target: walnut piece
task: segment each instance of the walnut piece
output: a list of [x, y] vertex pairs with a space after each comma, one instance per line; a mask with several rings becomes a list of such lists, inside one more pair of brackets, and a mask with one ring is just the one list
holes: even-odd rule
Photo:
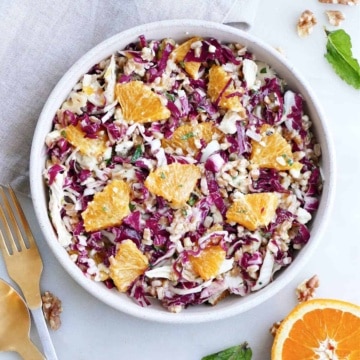
[[296, 289], [296, 293], [298, 301], [301, 302], [309, 300], [315, 297], [315, 291], [319, 286], [319, 279], [317, 275], [315, 275], [312, 277], [302, 282]]
[[42, 295], [42, 308], [45, 318], [49, 325], [52, 330], [56, 330], [60, 328], [61, 324], [61, 322], [60, 315], [63, 310], [61, 300], [51, 293], [51, 292], [47, 291]]
[[348, 5], [353, 6], [351, 5], [355, 5], [359, 3], [359, 0], [319, 0], [320, 3], [333, 4]]
[[275, 337], [276, 333], [280, 326], [282, 321], [280, 321], [273, 323], [273, 324], [269, 331], [270, 331], [271, 335]]
[[334, 26], [339, 26], [344, 19], [345, 21], [345, 17], [344, 15], [341, 11], [335, 10], [329, 10], [325, 12], [328, 18], [329, 23]]
[[216, 305], [230, 294], [231, 293], [227, 290], [226, 290], [219, 294], [216, 294], [210, 297], [208, 301], [209, 303], [210, 304], [214, 306]]
[[305, 10], [301, 15], [298, 21], [297, 26], [297, 32], [299, 36], [303, 38], [311, 34], [315, 25], [317, 24], [317, 19], [316, 19], [314, 14], [309, 10]]

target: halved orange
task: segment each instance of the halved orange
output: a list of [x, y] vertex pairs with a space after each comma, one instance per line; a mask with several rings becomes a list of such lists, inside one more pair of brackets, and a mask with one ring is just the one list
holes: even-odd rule
[[221, 265], [225, 259], [226, 253], [220, 245], [212, 245], [214, 246], [209, 246], [200, 252], [198, 256], [189, 256], [189, 260], [195, 273], [201, 277], [201, 278], [206, 281], [217, 276], [218, 275]]
[[158, 94], [152, 91], [150, 87], [140, 81], [131, 81], [127, 83], [121, 83], [116, 85], [115, 93], [121, 107], [124, 119], [129, 122], [145, 123], [150, 122], [163, 120], [169, 118], [171, 114], [170, 110], [163, 104], [166, 103], [166, 99], [164, 99]]
[[70, 125], [61, 130], [63, 135], [70, 144], [79, 149], [80, 153], [84, 155], [93, 156], [97, 158], [103, 155], [107, 148], [106, 143], [108, 139], [106, 133], [103, 132], [99, 133], [97, 138], [92, 138], [86, 137], [86, 135], [79, 126]]
[[250, 158], [251, 162], [262, 168], [271, 168], [279, 170], [296, 170], [300, 171], [302, 167], [301, 163], [294, 161], [294, 157], [290, 145], [281, 134], [272, 130], [270, 125], [265, 124], [261, 127], [260, 132], [262, 138], [260, 142], [252, 140], [251, 144], [252, 146], [252, 150]]
[[205, 122], [195, 125], [187, 124], [179, 126], [174, 132], [170, 138], [162, 140], [162, 145], [165, 149], [168, 146], [175, 150], [177, 148], [182, 148], [184, 155], [190, 152], [197, 153], [199, 149], [196, 147], [195, 140], [203, 140], [207, 144], [213, 139], [220, 138], [222, 132], [215, 127], [213, 122]]
[[301, 303], [294, 308], [290, 313], [281, 323], [279, 328], [276, 333], [272, 349], [271, 356], [272, 360], [290, 360], [299, 359], [303, 360], [322, 359], [340, 359], [355, 360], [360, 359], [360, 306], [345, 301], [329, 299], [313, 299]]
[[190, 50], [193, 43], [197, 41], [201, 41], [203, 39], [199, 37], [193, 37], [180, 45], [175, 49], [172, 51], [171, 56], [174, 60], [177, 63], [184, 61], [184, 70], [193, 78], [196, 79], [201, 65], [201, 62], [189, 61], [185, 61], [184, 60], [185, 57]]
[[149, 264], [148, 259], [141, 251], [132, 240], [127, 239], [122, 242], [121, 243], [118, 248], [115, 257], [110, 257], [110, 275], [115, 285], [120, 292], [126, 292], [133, 282], [141, 275], [147, 270]]
[[178, 207], [185, 204], [188, 200], [192, 191], [194, 190], [197, 182], [201, 175], [199, 168], [195, 165], [191, 164], [186, 164], [175, 163], [160, 167], [150, 173], [144, 183], [150, 192], [156, 195], [161, 196], [171, 203], [172, 207]]
[[274, 193], [255, 193], [253, 194], [247, 194], [234, 200], [234, 201], [227, 211], [226, 218], [228, 222], [235, 222], [245, 227], [251, 231], [255, 230], [261, 226], [267, 226], [274, 218], [279, 201], [278, 196]]
[[127, 216], [130, 212], [129, 204], [130, 200], [130, 187], [122, 180], [116, 179], [104, 187], [102, 191], [95, 194], [93, 200], [88, 205], [81, 215], [84, 221], [84, 226], [86, 231], [97, 231], [112, 226], [116, 226], [121, 224], [123, 218]]
[[209, 80], [208, 85], [207, 92], [212, 102], [219, 101], [219, 106], [225, 109], [230, 110], [244, 114], [245, 110], [242, 105], [240, 97], [238, 95], [232, 96], [235, 92], [241, 92], [241, 89], [236, 90], [229, 74], [224, 70], [222, 66], [214, 65], [209, 69]]

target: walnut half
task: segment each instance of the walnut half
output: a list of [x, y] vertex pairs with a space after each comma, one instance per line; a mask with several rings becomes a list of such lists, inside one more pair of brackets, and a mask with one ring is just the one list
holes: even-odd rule
[[317, 275], [315, 275], [312, 277], [302, 282], [296, 289], [296, 293], [298, 301], [301, 302], [309, 300], [315, 297], [315, 291], [319, 286], [319, 279]]
[[314, 14], [309, 10], [304, 10], [306, 11], [303, 11], [298, 21], [297, 26], [297, 32], [299, 36], [303, 38], [311, 34], [315, 25], [317, 24], [317, 19], [316, 19]]
[[63, 311], [62, 304], [61, 300], [51, 293], [51, 292], [47, 291], [42, 295], [42, 308], [45, 318], [49, 325], [52, 330], [56, 330], [60, 328], [61, 324], [60, 314]]
[[344, 15], [341, 11], [335, 10], [329, 10], [325, 12], [328, 18], [329, 24], [335, 26], [339, 26], [344, 19], [345, 21], [345, 17]]
[[349, 5], [355, 5], [359, 3], [359, 0], [319, 0], [320, 3], [332, 4]]

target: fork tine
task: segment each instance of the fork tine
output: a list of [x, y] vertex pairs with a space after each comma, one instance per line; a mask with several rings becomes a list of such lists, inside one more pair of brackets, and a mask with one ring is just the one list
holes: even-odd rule
[[9, 256], [11, 255], [8, 248], [7, 243], [6, 243], [2, 232], [0, 229], [0, 248], [2, 251], [5, 258], [5, 256]]
[[[15, 240], [11, 231], [4, 211], [1, 205], [0, 208], [0, 216], [2, 223], [4, 226], [7, 236], [8, 242], [5, 241], [4, 236], [3, 239], [3, 245], [7, 252], [7, 254], [13, 254], [18, 251], [17, 247], [16, 246]], [[0, 186], [0, 190], [2, 197], [3, 195], [3, 190]]]
[[27, 220], [22, 208], [16, 195], [14, 191], [11, 186], [8, 187], [10, 195], [14, 204], [20, 219], [28, 241], [30, 246], [33, 247], [37, 247], [36, 243], [34, 238]]
[[[6, 211], [6, 216], [4, 211], [1, 206], [1, 217], [6, 229], [8, 237], [10, 240], [11, 246], [13, 253], [17, 251], [21, 250], [27, 247], [15, 217], [7, 196], [3, 188], [0, 185], [0, 190], [3, 203]], [[14, 230], [16, 234], [16, 238], [17, 238], [20, 249], [19, 250], [16, 244], [16, 241], [10, 228], [9, 220], [10, 221]]]

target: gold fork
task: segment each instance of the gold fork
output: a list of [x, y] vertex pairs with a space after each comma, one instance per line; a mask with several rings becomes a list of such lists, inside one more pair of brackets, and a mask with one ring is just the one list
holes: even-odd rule
[[23, 211], [13, 189], [9, 186], [8, 193], [0, 186], [0, 195], [3, 206], [0, 206], [0, 217], [5, 229], [7, 242], [0, 229], [0, 246], [9, 276], [21, 289], [27, 304], [31, 312], [38, 331], [45, 355], [48, 360], [57, 360], [57, 358], [42, 311], [42, 302], [40, 288], [40, 280], [43, 267], [43, 263], [34, 238]]

